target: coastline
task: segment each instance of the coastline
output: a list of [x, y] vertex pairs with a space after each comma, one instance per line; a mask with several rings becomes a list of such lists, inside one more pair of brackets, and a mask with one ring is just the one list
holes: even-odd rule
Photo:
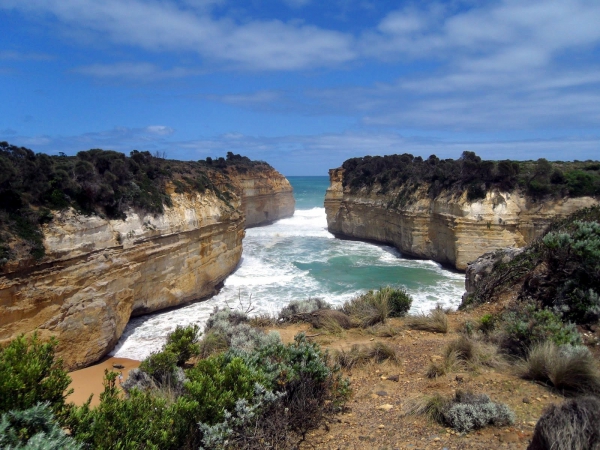
[[[107, 357], [98, 362], [93, 365], [68, 373], [72, 380], [69, 388], [75, 389], [73, 393], [67, 397], [67, 402], [71, 402], [78, 406], [82, 405], [86, 402], [90, 395], [94, 394], [90, 406], [97, 406], [100, 402], [100, 394], [104, 389], [103, 383], [105, 370], [111, 370], [123, 373], [123, 381], [127, 380], [130, 370], [139, 367], [141, 361], [124, 358], [114, 357]], [[113, 364], [120, 364], [125, 367], [121, 369], [113, 368]]]

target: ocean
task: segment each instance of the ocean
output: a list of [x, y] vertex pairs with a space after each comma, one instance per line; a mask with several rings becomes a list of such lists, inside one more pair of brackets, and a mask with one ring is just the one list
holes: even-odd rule
[[405, 258], [393, 247], [355, 241], [335, 239], [327, 230], [326, 216], [323, 205], [325, 192], [329, 184], [329, 177], [288, 177], [294, 189], [296, 211], [293, 217], [281, 220], [269, 226], [247, 229], [243, 244], [243, 257], [236, 271], [227, 278], [219, 294], [205, 301], [197, 302], [183, 307], [132, 319], [126, 328], [121, 339], [111, 354], [115, 356], [140, 360], [160, 349], [167, 335], [178, 325], [198, 324], [202, 327], [215, 306], [253, 307], [253, 314], [275, 313], [292, 300], [319, 297], [336, 306], [361, 293], [388, 285], [405, 288], [414, 299], [411, 312], [426, 312], [439, 303], [448, 307], [458, 307], [464, 288], [464, 274], [451, 271], [432, 261]]

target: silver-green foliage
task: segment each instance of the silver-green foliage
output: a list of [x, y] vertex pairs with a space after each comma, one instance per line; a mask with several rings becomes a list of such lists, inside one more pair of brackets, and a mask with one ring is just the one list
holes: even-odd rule
[[48, 402], [37, 404], [29, 409], [18, 411], [12, 411], [2, 414], [0, 421], [0, 448], [7, 450], [78, 450], [84, 447], [65, 433], [55, 419]]
[[252, 327], [247, 323], [248, 317], [243, 313], [228, 309], [215, 309], [207, 322], [205, 330], [205, 335], [212, 334], [217, 334], [225, 339], [230, 348], [248, 351], [272, 344], [279, 343], [280, 339], [279, 333], [273, 332], [266, 334], [260, 330]]
[[484, 427], [489, 425], [502, 426], [513, 424], [515, 419], [515, 415], [506, 404], [492, 402], [487, 396], [483, 395], [478, 401], [470, 403], [456, 403], [443, 413], [444, 421], [450, 426], [460, 432], [467, 432]]
[[293, 320], [293, 317], [298, 314], [307, 314], [322, 309], [331, 309], [331, 305], [325, 301], [319, 298], [309, 298], [305, 300], [296, 300], [291, 302], [280, 311], [278, 315], [279, 320], [286, 321]]

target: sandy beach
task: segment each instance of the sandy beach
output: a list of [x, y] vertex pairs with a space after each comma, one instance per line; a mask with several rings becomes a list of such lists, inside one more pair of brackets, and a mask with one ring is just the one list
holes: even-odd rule
[[[140, 361], [123, 358], [119, 358], [109, 357], [94, 365], [75, 371], [68, 373], [72, 380], [70, 387], [74, 389], [74, 393], [67, 397], [67, 402], [72, 402], [77, 405], [81, 405], [85, 403], [91, 394], [93, 394], [91, 405], [95, 406], [99, 404], [99, 397], [104, 388], [103, 385], [104, 373], [106, 369], [118, 372], [122, 372], [124, 382], [128, 377], [129, 371], [139, 366]], [[122, 369], [113, 367], [115, 365], [123, 365]]]

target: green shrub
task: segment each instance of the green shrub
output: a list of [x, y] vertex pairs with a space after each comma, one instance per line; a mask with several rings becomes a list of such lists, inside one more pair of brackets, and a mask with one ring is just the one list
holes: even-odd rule
[[60, 417], [65, 408], [65, 399], [73, 390], [67, 390], [71, 380], [63, 366], [62, 360], [55, 358], [56, 339], [43, 344], [35, 333], [31, 336], [27, 337], [21, 335], [14, 340], [5, 348], [0, 350], [0, 413], [19, 410], [25, 410], [33, 407], [40, 402], [47, 402], [55, 414]]
[[410, 309], [412, 305], [413, 300], [411, 296], [403, 288], [395, 289], [388, 286], [380, 290], [381, 295], [387, 295], [390, 308], [390, 317], [403, 317], [407, 314]]
[[479, 323], [479, 328], [483, 333], [487, 334], [494, 330], [496, 326], [498, 319], [498, 317], [494, 315], [490, 314], [485, 314], [480, 318]]
[[150, 391], [140, 391], [133, 389], [127, 398], [123, 399], [115, 382], [117, 374], [107, 372], [105, 378], [105, 390], [100, 396], [101, 403], [93, 409], [89, 407], [89, 403], [73, 409], [69, 422], [74, 438], [78, 441], [93, 449], [106, 450], [118, 448], [131, 449], [143, 448], [160, 450], [177, 449], [182, 448], [181, 444], [185, 438], [179, 434], [182, 419], [177, 415], [177, 405], [184, 400], [174, 404]]
[[564, 324], [559, 315], [546, 308], [541, 308], [535, 303], [528, 302], [520, 304], [505, 314], [502, 320], [501, 345], [508, 353], [516, 355], [524, 355], [532, 345], [548, 340], [558, 345], [577, 345], [581, 343], [581, 338], [574, 324]]
[[200, 350], [199, 343], [199, 326], [194, 324], [186, 327], [177, 326], [175, 330], [167, 336], [167, 340], [165, 349], [176, 355], [177, 359], [176, 364], [181, 367], [193, 356], [197, 356]]
[[174, 377], [178, 359], [177, 355], [166, 349], [158, 352], [154, 352], [140, 363], [139, 369], [146, 373], [158, 384], [169, 384], [173, 377]]

